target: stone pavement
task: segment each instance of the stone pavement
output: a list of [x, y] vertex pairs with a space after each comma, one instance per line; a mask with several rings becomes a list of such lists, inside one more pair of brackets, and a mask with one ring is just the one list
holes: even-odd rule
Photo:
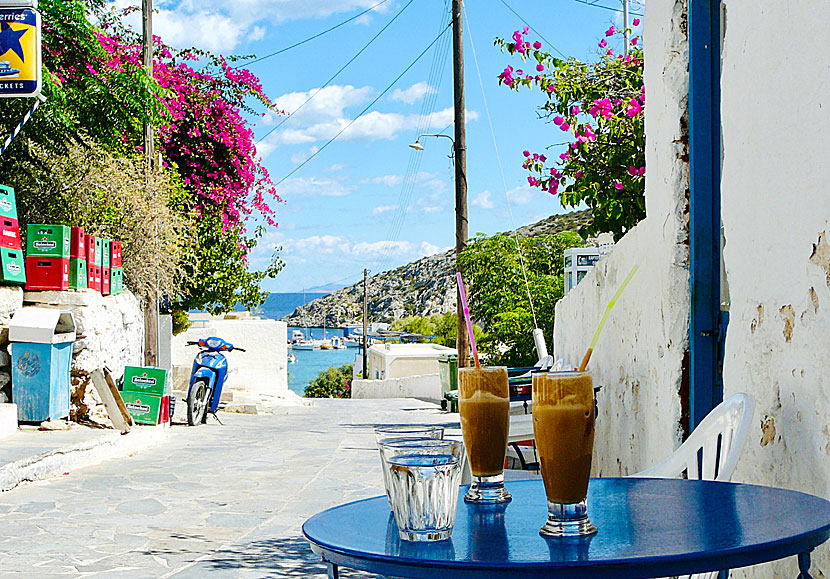
[[[330, 506], [383, 493], [372, 428], [389, 422], [457, 424], [457, 416], [440, 412], [436, 406], [415, 400], [316, 400], [312, 406], [286, 408], [283, 415], [240, 415], [220, 413], [224, 427], [212, 419], [200, 427], [175, 426], [162, 444], [123, 459], [109, 461], [56, 478], [23, 485], [0, 495], [0, 577], [205, 577], [325, 577], [325, 569], [301, 535], [301, 526], [306, 518]], [[367, 575], [345, 571], [343, 577]]]

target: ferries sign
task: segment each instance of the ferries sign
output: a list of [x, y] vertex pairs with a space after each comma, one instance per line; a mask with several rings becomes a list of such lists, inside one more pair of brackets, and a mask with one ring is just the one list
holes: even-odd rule
[[0, 7], [0, 97], [24, 97], [40, 95], [42, 84], [41, 39], [41, 20], [39, 12], [31, 8], [8, 8]]

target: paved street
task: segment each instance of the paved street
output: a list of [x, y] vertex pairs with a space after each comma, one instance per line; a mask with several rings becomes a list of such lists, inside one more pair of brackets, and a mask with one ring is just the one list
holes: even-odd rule
[[113, 460], [54, 479], [23, 485], [0, 496], [0, 577], [204, 577], [325, 577], [325, 570], [302, 537], [300, 528], [306, 517], [336, 504], [382, 493], [382, 486], [372, 428], [379, 423], [410, 422], [443, 423], [448, 418], [433, 406], [415, 400], [341, 401], [317, 401], [314, 407], [287, 408], [285, 415], [240, 415], [219, 413], [224, 426], [211, 419], [207, 425], [195, 428], [175, 426], [164, 443], [128, 458]]

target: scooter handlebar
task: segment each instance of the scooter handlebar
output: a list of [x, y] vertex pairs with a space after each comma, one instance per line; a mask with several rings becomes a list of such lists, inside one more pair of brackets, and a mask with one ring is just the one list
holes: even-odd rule
[[185, 343], [187, 344], [185, 345], [189, 346], [194, 345], [198, 345], [198, 342], [196, 341], [189, 341]]
[[243, 351], [241, 352], [246, 352], [246, 350], [242, 348], [238, 347], [234, 347], [234, 350]]

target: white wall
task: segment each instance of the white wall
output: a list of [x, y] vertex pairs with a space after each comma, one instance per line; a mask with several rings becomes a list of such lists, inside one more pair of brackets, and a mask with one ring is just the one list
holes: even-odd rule
[[185, 342], [213, 336], [217, 336], [239, 347], [244, 348], [246, 352], [233, 351], [227, 354], [229, 369], [227, 389], [272, 396], [284, 396], [288, 394], [287, 375], [287, 326], [285, 322], [270, 320], [247, 320], [209, 320], [205, 328], [191, 328], [173, 338], [173, 365], [177, 388], [186, 390], [187, 386], [180, 381], [188, 379], [194, 358], [199, 347], [187, 347]]
[[[723, 147], [722, 216], [726, 241], [724, 255], [731, 300], [724, 373], [726, 395], [747, 390], [759, 401], [752, 434], [737, 469], [735, 480], [795, 489], [830, 498], [830, 397], [828, 331], [830, 327], [830, 213], [830, 163], [830, 59], [822, 43], [830, 16], [830, 3], [800, 0], [762, 4], [725, 0], [726, 20], [722, 80]], [[788, 561], [733, 573], [733, 577], [796, 577], [796, 563]], [[815, 552], [812, 570], [813, 577], [830, 575], [830, 550], [826, 545]]]
[[352, 383], [352, 391], [351, 398], [356, 399], [401, 398], [416, 398], [440, 401], [443, 396], [439, 374], [426, 374], [428, 375], [411, 376], [399, 378], [393, 378], [382, 380], [370, 380], [354, 379]]
[[578, 365], [587, 349], [602, 312], [634, 264], [640, 269], [612, 312], [589, 366], [596, 384], [604, 386], [598, 397], [598, 417], [594, 469], [596, 475], [613, 476], [633, 473], [667, 456], [679, 443], [681, 366], [688, 340], [688, 249], [686, 243], [688, 168], [682, 158], [685, 153], [683, 122], [688, 87], [685, 0], [649, 2], [644, 20], [646, 97], [646, 200], [647, 218], [624, 236], [613, 249], [556, 308], [554, 339], [554, 358], [564, 357], [567, 363]]

